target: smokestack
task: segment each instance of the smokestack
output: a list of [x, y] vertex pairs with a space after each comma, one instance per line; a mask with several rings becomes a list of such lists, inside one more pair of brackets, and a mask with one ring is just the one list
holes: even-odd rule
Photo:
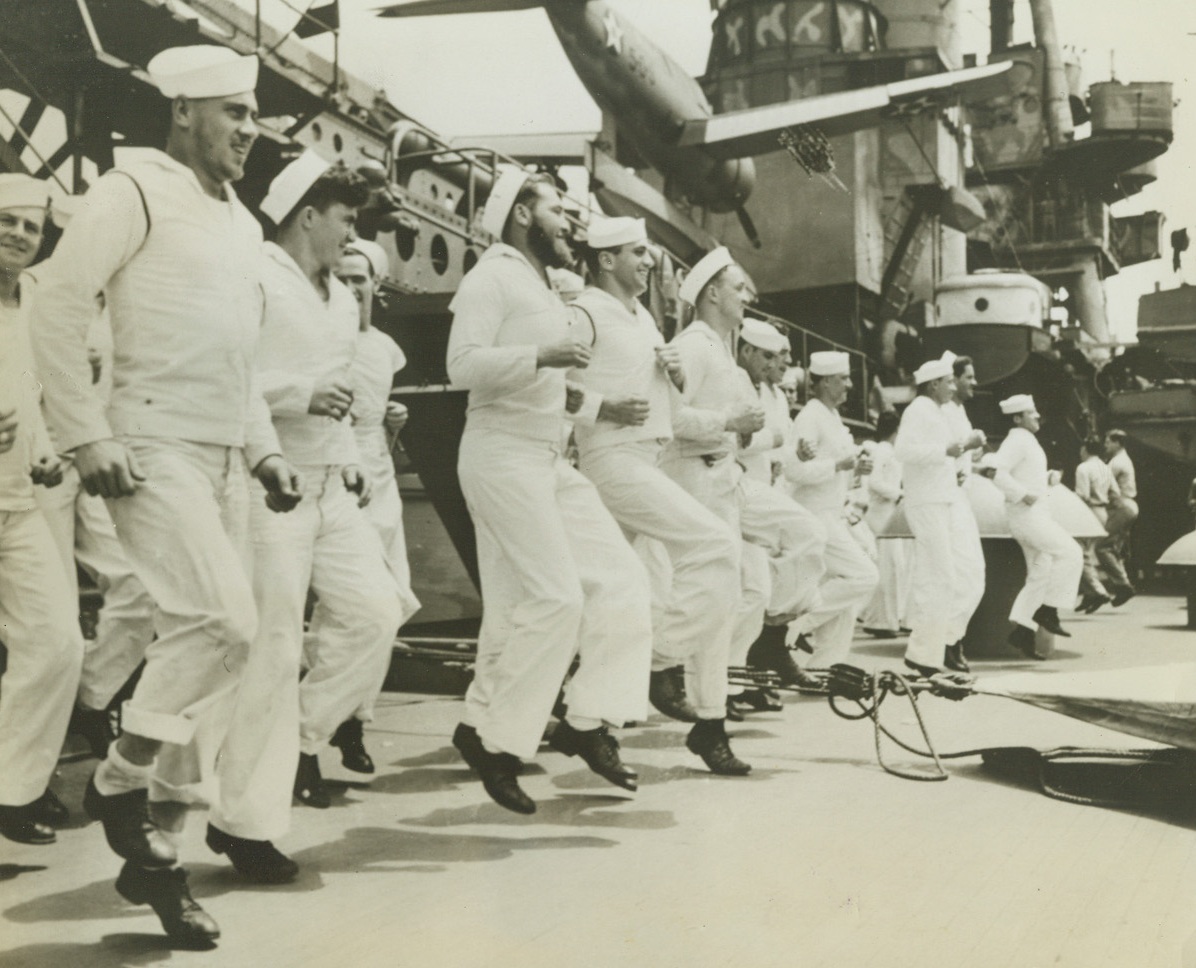
[[1036, 42], [1044, 57], [1045, 67], [1044, 90], [1045, 96], [1044, 115], [1052, 148], [1059, 148], [1073, 139], [1074, 131], [1069, 99], [1070, 92], [1055, 23], [1051, 0], [1030, 0]]

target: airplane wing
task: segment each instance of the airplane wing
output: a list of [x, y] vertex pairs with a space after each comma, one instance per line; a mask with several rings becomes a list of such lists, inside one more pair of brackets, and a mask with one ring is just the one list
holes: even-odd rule
[[511, 158], [522, 161], [526, 160], [549, 161], [564, 164], [583, 164], [588, 157], [589, 146], [598, 136], [598, 132], [560, 132], [496, 135], [474, 135], [451, 138], [449, 142], [450, 147], [492, 150]]
[[376, 9], [377, 16], [385, 17], [432, 16], [446, 14], [504, 12], [535, 8], [543, 6], [543, 0], [410, 0], [407, 2], [394, 4]]
[[711, 156], [724, 159], [765, 154], [780, 149], [778, 137], [785, 129], [813, 124], [829, 138], [876, 126], [887, 117], [918, 113], [961, 93], [972, 99], [981, 99], [1003, 93], [1007, 83], [1003, 76], [1011, 66], [1009, 61], [875, 86], [687, 120], [683, 124], [679, 145], [701, 147]]

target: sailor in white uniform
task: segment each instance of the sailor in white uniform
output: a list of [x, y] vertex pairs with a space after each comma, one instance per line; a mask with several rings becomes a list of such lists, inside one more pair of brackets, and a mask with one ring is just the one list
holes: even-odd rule
[[1021, 547], [1026, 560], [1027, 578], [1012, 607], [1010, 615], [1015, 627], [1009, 638], [1010, 644], [1029, 657], [1040, 658], [1035, 649], [1035, 627], [1039, 626], [1057, 635], [1069, 637], [1059, 620], [1058, 609], [1073, 607], [1083, 567], [1083, 555], [1078, 542], [1051, 517], [1045, 501], [1048, 485], [1048, 468], [1046, 455], [1035, 436], [1040, 428], [1040, 418], [1032, 396], [1023, 394], [1001, 401], [1000, 410], [1012, 419], [1013, 425], [996, 453], [994, 482], [1005, 496], [1010, 531]]
[[773, 381], [781, 355], [788, 347], [788, 339], [768, 323], [755, 319], [745, 319], [740, 330], [738, 361], [765, 414], [765, 426], [751, 436], [747, 444], [739, 448], [739, 460], [747, 476], [770, 486], [779, 482], [784, 460], [793, 443], [792, 426], [787, 397]]
[[902, 468], [894, 453], [893, 441], [899, 426], [899, 419], [893, 411], [882, 412], [877, 421], [876, 444], [872, 451], [872, 470], [866, 479], [868, 505], [864, 522], [876, 539], [878, 584], [872, 598], [860, 615], [864, 631], [879, 638], [896, 637], [905, 626], [909, 595], [909, 570], [913, 543], [909, 538], [883, 537], [902, 495]]
[[[671, 568], [671, 580], [663, 590], [654, 644], [649, 699], [661, 712], [684, 721], [721, 720], [725, 714], [731, 620], [738, 597], [737, 545], [741, 539], [729, 526], [668, 477], [658, 466], [661, 449], [672, 437], [673, 411], [681, 406], [677, 385], [684, 386], [684, 375], [676, 347], [666, 346], [655, 321], [637, 298], [645, 289], [653, 260], [642, 219], [612, 218], [589, 223], [585, 256], [595, 283], [573, 302], [592, 322], [594, 339], [589, 363], [573, 377], [585, 388], [585, 400], [574, 420], [580, 470], [594, 483], [611, 514], [629, 535], [651, 538], [665, 547]], [[729, 746], [705, 757], [713, 772], [732, 772]], [[692, 706], [685, 700], [684, 673], [688, 662], [693, 674]]]
[[827, 533], [816, 517], [765, 482], [747, 477], [735, 458], [741, 441], [765, 427], [765, 413], [734, 360], [732, 340], [743, 322], [744, 311], [751, 297], [745, 274], [723, 247], [708, 254], [691, 269], [678, 296], [696, 307], [696, 319], [672, 340], [680, 351], [687, 383], [681, 395], [687, 406], [674, 423], [674, 439], [667, 448], [662, 466], [681, 486], [739, 531], [745, 540], [741, 553], [741, 599], [731, 646], [731, 665], [739, 665], [765, 625], [766, 612], [772, 628], [778, 628], [782, 650], [785, 624], [820, 601], [819, 589]]
[[0, 635], [7, 650], [7, 666], [0, 681], [0, 835], [21, 843], [48, 844], [56, 841], [54, 827], [67, 820], [67, 810], [47, 785], [56, 769], [79, 678], [84, 647], [77, 619], [78, 609], [50, 531], [34, 497], [34, 481], [61, 485], [62, 470], [41, 416], [28, 330], [37, 285], [24, 271], [38, 254], [50, 197], [45, 183], [23, 174], [0, 174]]
[[785, 473], [794, 499], [818, 516], [828, 535], [824, 558], [826, 573], [821, 588], [822, 603], [794, 621], [797, 634], [806, 636], [814, 648], [806, 667], [824, 669], [845, 659], [850, 649], [856, 618], [875, 590], [878, 580], [877, 568], [851, 533], [846, 516], [848, 491], [854, 475], [871, 473], [871, 460], [858, 449], [838, 412], [851, 389], [850, 360], [846, 352], [828, 351], [810, 354], [811, 397], [793, 422], [793, 437], [804, 444], [802, 452], [813, 456], [804, 460], [801, 453], [786, 462]]
[[[489, 795], [507, 809], [531, 814], [537, 807], [516, 782], [522, 761], [534, 757], [556, 696], [575, 654], [581, 662], [564, 695], [568, 713], [551, 736], [556, 749], [583, 757], [592, 770], [620, 786], [633, 790], [638, 776], [621, 761], [610, 727], [645, 719], [652, 644], [650, 596], [646, 571], [591, 483], [564, 459], [566, 370], [586, 366], [591, 354], [588, 343], [570, 331], [568, 310], [547, 284], [545, 268], [569, 262], [568, 229], [561, 198], [550, 179], [511, 166], [503, 169], [487, 201], [482, 227], [504, 241], [493, 244], [465, 277], [450, 307], [454, 314], [447, 355], [447, 371], [453, 385], [470, 393], [458, 464], [460, 482], [475, 527], [484, 611], [475, 673], [453, 741], [468, 764], [478, 772]], [[572, 402], [584, 402], [579, 388]]]
[[941, 406], [952, 398], [954, 379], [950, 362], [940, 358], [924, 363], [914, 374], [918, 395], [903, 414], [894, 449], [902, 465], [906, 516], [915, 541], [911, 586], [910, 621], [911, 631], [905, 655], [906, 666], [928, 676], [946, 670], [967, 671], [960, 643], [984, 592], [985, 566], [976, 520], [957, 478], [956, 459], [967, 451], [982, 447], [986, 439], [980, 430], [958, 439]]
[[[255, 377], [255, 357], [262, 317], [260, 225], [232, 192], [255, 138], [257, 59], [220, 47], [203, 45], [165, 50], [150, 61], [147, 71], [169, 102], [171, 125], [165, 151], [153, 151], [103, 176], [93, 185], [40, 276], [43, 290], [32, 335], [47, 413], [59, 446], [71, 452], [85, 489], [103, 496], [134, 571], [155, 602], [155, 639], [135, 691], [122, 708], [122, 736], [112, 744], [86, 790], [84, 808], [103, 823], [110, 847], [127, 860], [115, 885], [126, 900], [152, 905], [170, 936], [188, 943], [211, 943], [220, 929], [191, 897], [174, 846], [147, 814], [148, 788], [161, 750], [188, 747], [202, 718], [234, 692], [257, 628], [257, 615], [239, 537], [246, 533], [228, 488], [246, 465], [269, 492], [273, 507], [283, 512], [299, 501], [302, 483], [282, 455]], [[93, 391], [86, 341], [102, 292], [111, 315], [114, 342], [114, 389], [106, 409]]]
[[[245, 880], [277, 884], [295, 878], [299, 867], [271, 843], [289, 829], [292, 789], [302, 802], [327, 807], [316, 757], [338, 726], [375, 688], [378, 668], [389, 651], [402, 614], [397, 588], [386, 566], [380, 539], [359, 508], [370, 494], [348, 417], [351, 401], [345, 389], [359, 334], [359, 310], [353, 294], [330, 273], [351, 237], [358, 208], [368, 200], [368, 190], [362, 177], [306, 151], [274, 178], [261, 209], [278, 227], [276, 242], [266, 243], [262, 280], [265, 304], [257, 361], [262, 388], [284, 453], [306, 482], [305, 496], [288, 515], [272, 514], [262, 489], [256, 487], [249, 509], [254, 550], [254, 593], [260, 620], [219, 762], [220, 796], [210, 815], [208, 847], [227, 856]], [[323, 617], [309, 650], [314, 661], [300, 684], [304, 610], [309, 588], [318, 596]]]
[[[365, 508], [366, 516], [379, 534], [389, 569], [397, 585], [402, 608], [401, 627], [419, 610], [420, 604], [411, 587], [411, 579], [402, 515], [403, 509], [390, 441], [407, 422], [407, 407], [389, 398], [395, 375], [407, 366], [405, 354], [393, 339], [371, 324], [375, 297], [390, 268], [386, 252], [378, 243], [357, 238], [347, 246], [335, 273], [357, 298], [361, 328], [348, 383], [352, 396], [350, 416], [364, 472], [371, 486], [371, 498]], [[373, 720], [374, 705], [388, 670], [392, 650], [386, 648], [378, 652], [379, 665], [375, 675], [376, 685], [351, 717], [340, 724], [330, 743], [341, 750], [342, 764], [357, 772], [374, 773], [374, 764], [363, 742], [363, 725]], [[321, 624], [327, 619], [325, 610], [317, 601], [307, 641], [318, 641]]]

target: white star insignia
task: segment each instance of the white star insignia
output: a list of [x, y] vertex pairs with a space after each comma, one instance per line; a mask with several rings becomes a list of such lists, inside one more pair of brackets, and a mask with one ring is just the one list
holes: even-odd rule
[[606, 46], [616, 53], [621, 53], [622, 49], [623, 32], [618, 20], [613, 11], [608, 10], [603, 19], [603, 23], [606, 30]]

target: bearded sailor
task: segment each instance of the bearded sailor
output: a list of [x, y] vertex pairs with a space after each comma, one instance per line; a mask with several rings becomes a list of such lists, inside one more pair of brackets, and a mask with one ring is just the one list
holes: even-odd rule
[[483, 227], [498, 239], [465, 278], [451, 305], [454, 316], [447, 353], [447, 370], [453, 385], [470, 391], [458, 466], [461, 485], [476, 531], [484, 609], [475, 674], [453, 742], [496, 802], [514, 812], [533, 813], [537, 805], [517, 784], [522, 762], [535, 754], [561, 684], [575, 655], [582, 660], [566, 691], [567, 715], [552, 734], [555, 748], [577, 756], [610, 782], [634, 790], [637, 774], [622, 762], [617, 741], [607, 727], [645, 718], [651, 647], [651, 621], [647, 575], [592, 484], [564, 459], [566, 371], [587, 365], [591, 348], [570, 330], [567, 308], [548, 286], [546, 268], [571, 261], [563, 202], [551, 179], [511, 166], [503, 169], [486, 204]]

